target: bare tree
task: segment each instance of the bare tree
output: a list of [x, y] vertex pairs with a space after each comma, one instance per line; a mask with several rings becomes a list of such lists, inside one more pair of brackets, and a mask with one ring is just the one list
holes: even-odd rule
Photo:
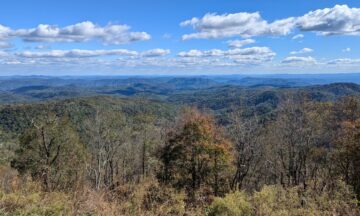
[[126, 119], [118, 113], [114, 112], [113, 113], [105, 112], [101, 110], [97, 110], [93, 118], [87, 120], [86, 125], [87, 131], [89, 135], [89, 139], [88, 141], [92, 159], [88, 167], [89, 174], [94, 183], [96, 189], [105, 188], [112, 188], [115, 186], [114, 177], [119, 173], [120, 160], [119, 153], [120, 155], [121, 146], [125, 144], [129, 139], [129, 129], [126, 125]]
[[230, 126], [228, 130], [233, 143], [236, 157], [235, 161], [236, 167], [236, 171], [232, 180], [231, 186], [233, 189], [237, 188], [242, 189], [244, 181], [249, 175], [253, 175], [259, 168], [259, 164], [262, 157], [263, 146], [261, 142], [262, 137], [261, 136], [262, 128], [258, 121], [257, 116], [247, 117], [243, 117], [243, 110], [239, 109], [230, 116], [231, 122]]
[[271, 159], [273, 164], [277, 167], [278, 172], [277, 174], [281, 184], [285, 186], [299, 185], [301, 182], [305, 188], [307, 185], [307, 181], [310, 176], [310, 166], [312, 158], [312, 150], [316, 148], [319, 144], [319, 138], [318, 140], [320, 126], [318, 120], [318, 113], [312, 111], [309, 107], [310, 104], [303, 98], [293, 98], [290, 94], [284, 102], [279, 109], [279, 110], [276, 122], [270, 126], [271, 136], [270, 143], [275, 157]]

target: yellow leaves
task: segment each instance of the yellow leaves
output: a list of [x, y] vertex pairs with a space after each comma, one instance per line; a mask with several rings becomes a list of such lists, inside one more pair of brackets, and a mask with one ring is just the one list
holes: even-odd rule
[[237, 191], [232, 193], [227, 194], [224, 198], [218, 198], [220, 197], [215, 198], [213, 202], [210, 206], [208, 210], [208, 215], [211, 216], [242, 216], [251, 215], [252, 209], [252, 207], [249, 201], [246, 192]]
[[231, 216], [246, 215], [277, 216], [282, 215], [286, 216], [291, 215], [357, 215], [356, 203], [353, 202], [353, 197], [347, 186], [342, 182], [337, 182], [332, 186], [336, 187], [332, 190], [322, 189], [320, 190], [310, 187], [306, 190], [300, 187], [291, 187], [286, 189], [279, 185], [273, 185], [265, 186], [259, 191], [252, 194], [248, 194], [243, 191], [236, 191], [228, 194], [223, 198], [215, 198], [213, 202], [208, 209], [209, 215]]
[[50, 193], [42, 192], [41, 189], [36, 182], [30, 181], [30, 179], [20, 185], [19, 185], [17, 189], [10, 192], [11, 193], [5, 193], [0, 187], [0, 215], [66, 215], [70, 214], [71, 205], [70, 202], [69, 197], [67, 194], [60, 192], [52, 192]]

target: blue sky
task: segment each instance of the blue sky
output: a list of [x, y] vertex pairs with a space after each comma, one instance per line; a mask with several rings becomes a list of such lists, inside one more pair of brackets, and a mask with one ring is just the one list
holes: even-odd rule
[[136, 0], [126, 1], [104, 0], [50, 1], [38, 0], [26, 1], [4, 0], [0, 2], [0, 75], [111, 75], [134, 74], [238, 74], [273, 73], [335, 73], [360, 72], [360, 1], [339, 1], [321, 0], [317, 1], [281, 0], [264, 1], [260, 0], [229, 0], [223, 1], [215, 0], [199, 1], [179, 0]]

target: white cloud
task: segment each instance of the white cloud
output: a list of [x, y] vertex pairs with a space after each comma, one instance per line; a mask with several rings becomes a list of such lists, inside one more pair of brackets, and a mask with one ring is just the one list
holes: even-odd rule
[[19, 52], [15, 53], [16, 56], [24, 58], [88, 58], [92, 57], [111, 56], [116, 56], [137, 57], [157, 57], [164, 56], [170, 53], [170, 50], [166, 49], [155, 49], [149, 50], [139, 53], [140, 52], [124, 49], [99, 50], [89, 50], [74, 49], [70, 50], [55, 50], [36, 52], [31, 51], [27, 51]]
[[356, 64], [360, 64], [360, 59], [354, 59], [346, 58], [342, 58], [340, 59], [334, 59], [327, 62], [328, 64], [339, 65], [347, 65]]
[[193, 49], [191, 50], [186, 52], [184, 51], [178, 53], [178, 56], [181, 57], [201, 57], [203, 56], [203, 52], [199, 50]]
[[292, 39], [295, 40], [304, 38], [304, 35], [302, 34], [298, 34], [294, 36], [293, 35]]
[[65, 58], [63, 57], [70, 58], [80, 58], [91, 57], [104, 56], [117, 55], [134, 56], [138, 55], [138, 52], [124, 49], [104, 50], [86, 50], [75, 49], [71, 50], [54, 50], [43, 52], [39, 52], [25, 51], [17, 53], [16, 54], [17, 56], [27, 58]]
[[204, 57], [210, 58], [214, 58], [227, 64], [231, 63], [242, 64], [259, 64], [270, 61], [274, 58], [276, 54], [270, 48], [266, 47], [252, 47], [248, 48], [238, 48], [234, 49], [224, 50], [215, 49], [202, 51], [200, 50], [191, 50], [186, 52], [182, 52], [178, 53], [178, 57], [193, 59], [204, 59]]
[[178, 53], [178, 56], [183, 57], [210, 57], [221, 56], [240, 55], [249, 55], [266, 54], [273, 53], [271, 49], [267, 47], [251, 47], [249, 48], [239, 48], [227, 50], [223, 50], [215, 49], [203, 51], [197, 50], [194, 49], [187, 52], [182, 52]]
[[147, 57], [155, 57], [164, 56], [170, 54], [170, 50], [168, 49], [161, 49], [157, 48], [159, 49], [154, 49], [143, 52], [142, 51], [142, 56]]
[[266, 47], [249, 47], [251, 48], [238, 49], [240, 48], [236, 49], [228, 50], [225, 54], [236, 63], [247, 64], [260, 64], [271, 61], [276, 55], [270, 48]]
[[11, 31], [11, 29], [7, 27], [0, 24], [0, 41], [3, 40], [9, 39], [8, 38]]
[[[224, 38], [225, 37], [239, 36], [245, 38], [250, 37], [267, 35], [270, 36], [281, 36], [289, 34], [295, 29], [306, 32], [308, 31], [315, 32], [321, 35], [360, 35], [360, 8], [350, 8], [346, 5], [337, 5], [332, 8], [327, 8], [311, 11], [302, 16], [296, 17], [292, 17], [276, 20], [273, 22], [268, 22], [262, 18], [259, 12], [251, 13], [244, 12], [220, 15], [213, 13], [209, 13], [201, 18], [194, 17], [181, 23], [180, 26], [191, 26], [197, 32], [193, 33], [182, 35], [182, 40], [195, 39]], [[304, 37], [303, 33], [293, 36], [293, 39], [300, 39]]]
[[253, 39], [247, 39], [243, 40], [231, 40], [227, 41], [228, 46], [231, 48], [239, 48], [249, 44], [255, 43], [255, 40]]
[[183, 52], [179, 52], [178, 55], [180, 57], [209, 57], [220, 56], [224, 55], [225, 52], [221, 50], [217, 49], [208, 50], [204, 51], [201, 51], [199, 50], [194, 49], [186, 52], [184, 50]]
[[[107, 53], [100, 52], [97, 50], [91, 54], [83, 52], [74, 54], [58, 53], [53, 52], [48, 55], [26, 55], [29, 57], [22, 57], [16, 53], [11, 52], [5, 53], [6, 57], [0, 58], [0, 68], [13, 68], [22, 66], [23, 69], [41, 71], [56, 70], [60, 68], [66, 68], [66, 71], [72, 71], [75, 67], [80, 72], [90, 69], [95, 69], [100, 72], [121, 72], [128, 73], [130, 68], [133, 73], [142, 72], [151, 73], [160, 71], [166, 73], [183, 73], [187, 72], [194, 73], [208, 72], [236, 73], [241, 71], [252, 72], [296, 73], [319, 72], [355, 72], [359, 67], [360, 63], [360, 59], [338, 59], [318, 61], [312, 57], [290, 56], [278, 62], [273, 59], [276, 54], [268, 48], [254, 47], [244, 49], [214, 50], [199, 50], [191, 53], [199, 53], [190, 57], [172, 57], [150, 58], [143, 56], [143, 52], [138, 52], [136, 56], [120, 55], [115, 55], [116, 58], [100, 58], [100, 55], [106, 55]], [[35, 53], [50, 53], [45, 51]]]
[[303, 48], [303, 49], [297, 51], [293, 51], [289, 53], [292, 55], [294, 55], [301, 54], [310, 53], [314, 51], [313, 49], [309, 48]]
[[342, 52], [350, 52], [351, 50], [351, 48], [347, 47], [349, 48], [342, 49]]
[[303, 16], [296, 19], [298, 28], [302, 31], [311, 31], [316, 32], [322, 35], [360, 35], [360, 8], [350, 8], [346, 5], [337, 5], [332, 8], [327, 8], [311, 11]]
[[251, 55], [268, 54], [273, 54], [272, 50], [270, 48], [266, 47], [249, 47], [251, 48], [247, 48], [239, 49], [241, 48], [233, 49], [229, 50], [224, 53], [227, 55]]
[[305, 57], [297, 56], [289, 56], [291, 57], [287, 57], [281, 61], [283, 62], [281, 63], [290, 64], [300, 64], [298, 63], [303, 64], [316, 64], [317, 62], [313, 57], [309, 56]]
[[25, 41], [30, 42], [83, 42], [91, 40], [98, 40], [105, 44], [123, 44], [132, 42], [137, 41], [148, 40], [152, 37], [148, 33], [144, 32], [134, 32], [130, 31], [130, 27], [126, 25], [119, 25], [109, 24], [105, 26], [100, 26], [88, 21], [77, 23], [77, 24], [66, 26], [62, 28], [54, 25], [42, 24], [39, 25], [35, 28], [25, 29], [21, 29], [13, 30], [7, 27], [0, 25], [0, 40], [8, 39], [11, 37], [17, 37], [21, 38]]
[[183, 26], [191, 26], [198, 32], [190, 34], [186, 34], [182, 36], [182, 40], [205, 38], [218, 38], [235, 36], [248, 37], [256, 36], [261, 35], [285, 35], [289, 33], [293, 27], [294, 23], [292, 18], [285, 19], [276, 21], [269, 24], [267, 21], [263, 20], [259, 12], [251, 13], [242, 12], [240, 13], [228, 14], [224, 14], [220, 15], [213, 13], [207, 13], [204, 17], [200, 18], [195, 17], [189, 20], [184, 21], [179, 25]]

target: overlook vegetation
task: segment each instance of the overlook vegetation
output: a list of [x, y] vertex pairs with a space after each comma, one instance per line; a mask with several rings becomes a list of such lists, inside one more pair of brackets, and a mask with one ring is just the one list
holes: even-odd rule
[[267, 80], [253, 85], [254, 80], [245, 79], [247, 85], [233, 84], [234, 79], [188, 78], [148, 78], [69, 80], [56, 78], [24, 80], [17, 78], [11, 81], [1, 80], [0, 104], [0, 215], [226, 215], [230, 216], [245, 215], [359, 215], [360, 176], [360, 88], [357, 84], [341, 83], [322, 85], [294, 85], [293, 80]]

